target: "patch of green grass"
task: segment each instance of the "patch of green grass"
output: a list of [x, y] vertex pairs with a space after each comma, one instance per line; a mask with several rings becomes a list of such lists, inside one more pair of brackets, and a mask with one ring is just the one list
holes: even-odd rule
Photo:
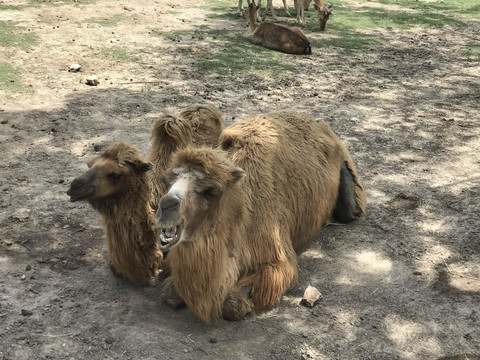
[[131, 53], [130, 51], [123, 47], [119, 46], [114, 46], [110, 47], [104, 48], [101, 50], [101, 54], [105, 57], [110, 58], [114, 58], [120, 60], [130, 60], [134, 58]]
[[253, 74], [264, 77], [273, 77], [284, 71], [291, 71], [295, 69], [289, 62], [291, 55], [285, 54], [264, 48], [253, 43], [251, 35], [249, 31], [241, 31], [212, 29], [207, 26], [203, 26], [192, 32], [180, 31], [162, 35], [158, 34], [174, 41], [183, 37], [191, 37], [199, 41], [206, 41], [210, 44], [208, 51], [191, 52], [189, 47], [185, 49], [185, 53], [194, 58], [194, 66], [197, 72], [204, 74], [213, 74], [227, 76]]
[[[210, 10], [215, 12], [219, 10], [223, 10], [230, 9], [234, 7], [237, 8], [238, 4], [239, 3], [235, 0], [236, 1], [224, 0], [209, 0], [207, 4], [205, 5], [200, 5], [195, 7], [201, 9], [206, 10]], [[246, 4], [246, 0], [244, 1]]]
[[14, 22], [10, 22], [0, 21], [0, 45], [8, 47], [15, 47], [19, 48], [23, 50], [27, 50], [34, 46], [37, 42], [36, 36], [32, 33], [25, 32], [25, 28], [17, 25], [18, 23]]
[[18, 75], [19, 74], [18, 70], [8, 63], [0, 63], [0, 90], [3, 90], [13, 92], [18, 92], [24, 90], [25, 86], [21, 82]]
[[85, 22], [98, 24], [104, 27], [113, 27], [117, 26], [120, 22], [124, 20], [125, 16], [122, 14], [117, 14], [113, 16], [108, 18], [93, 17], [93, 18], [86, 19]]
[[71, 0], [30, 0], [26, 3], [21, 5], [12, 5], [0, 4], [0, 10], [22, 10], [26, 8], [36, 7], [41, 5], [45, 5], [58, 6], [66, 4], [77, 6], [93, 1], [94, 0], [78, 0], [74, 2]]
[[[480, 18], [480, 4], [478, 0], [443, 0], [424, 2], [426, 1], [398, 0], [376, 0], [376, 2], [389, 5], [398, 5], [417, 10], [420, 10], [428, 13], [437, 12], [443, 12], [448, 15], [458, 15], [476, 18]], [[362, 1], [366, 1], [370, 4], [372, 3], [367, 0], [359, 0]]]
[[0, 4], [0, 10], [20, 10], [24, 8], [24, 6], [20, 5], [10, 5]]
[[480, 60], [480, 45], [474, 44], [469, 44], [471, 45], [467, 45], [464, 49], [464, 53], [468, 55], [469, 56], [474, 56], [479, 58]]
[[315, 49], [325, 47], [334, 47], [343, 49], [344, 53], [348, 54], [360, 51], [363, 51], [372, 47], [373, 46], [383, 43], [384, 41], [383, 39], [368, 35], [359, 33], [352, 32], [340, 31], [337, 36], [326, 39], [320, 40], [315, 39], [311, 41], [312, 51]]

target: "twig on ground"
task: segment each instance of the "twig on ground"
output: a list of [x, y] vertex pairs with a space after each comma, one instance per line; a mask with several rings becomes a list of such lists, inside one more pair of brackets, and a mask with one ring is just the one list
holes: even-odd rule
[[451, 273], [452, 275], [452, 273], [449, 268], [445, 260], [442, 256], [440, 256], [443, 261], [446, 268], [450, 275]]
[[157, 81], [129, 81], [131, 82], [127, 82], [119, 83], [119, 85], [123, 85], [136, 84], [158, 84], [161, 82]]

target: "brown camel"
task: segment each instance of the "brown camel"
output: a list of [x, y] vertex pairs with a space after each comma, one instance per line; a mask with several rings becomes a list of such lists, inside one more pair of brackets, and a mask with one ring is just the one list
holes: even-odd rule
[[124, 142], [113, 144], [100, 155], [89, 162], [89, 170], [74, 180], [67, 194], [71, 196], [71, 201], [86, 200], [101, 214], [107, 241], [111, 270], [117, 275], [123, 275], [135, 284], [142, 286], [147, 285], [159, 272], [162, 256], [158, 248], [158, 235], [153, 216], [158, 200], [166, 191], [163, 181], [163, 175], [173, 152], [190, 144], [197, 145], [215, 146], [218, 142], [219, 136], [223, 128], [223, 116], [219, 110], [209, 105], [192, 105], [183, 110], [179, 116], [164, 115], [159, 118], [151, 131], [152, 143], [149, 153], [149, 164], [143, 160], [135, 147]]
[[158, 248], [157, 241], [158, 234], [154, 219], [154, 209], [150, 207], [151, 193], [147, 171], [151, 169], [151, 164], [142, 159], [138, 150], [134, 146], [122, 141], [111, 145], [88, 163], [89, 170], [73, 180], [67, 194], [71, 197], [71, 201], [85, 200], [96, 210], [101, 214], [103, 227], [105, 232], [111, 270], [114, 274], [126, 276], [132, 283], [141, 286], [148, 285], [155, 277], [159, 271], [162, 254]]
[[365, 194], [348, 151], [326, 123], [318, 122], [302, 113], [282, 111], [258, 116], [238, 122], [223, 131], [218, 149], [187, 147], [174, 155], [166, 177], [169, 190], [161, 199], [155, 218], [160, 229], [161, 248], [168, 251], [172, 275], [163, 283], [167, 302], [177, 305], [171, 295], [176, 292], [199, 318], [209, 323], [223, 317], [232, 320], [241, 319], [249, 312], [270, 308], [279, 302], [285, 291], [295, 283], [298, 275], [296, 251], [310, 241], [331, 218], [347, 223], [359, 218], [365, 212]]

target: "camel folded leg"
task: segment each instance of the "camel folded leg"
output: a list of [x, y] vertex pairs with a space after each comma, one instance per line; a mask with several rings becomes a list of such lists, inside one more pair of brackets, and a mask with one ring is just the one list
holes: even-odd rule
[[165, 302], [170, 306], [175, 309], [184, 306], [185, 304], [183, 300], [178, 293], [175, 287], [171, 277], [168, 277], [164, 282], [162, 286], [162, 297]]
[[225, 299], [222, 306], [222, 316], [225, 320], [234, 321], [241, 320], [248, 314], [252, 312], [254, 307], [252, 302], [249, 298], [251, 293], [252, 287], [253, 276], [247, 276], [240, 278], [233, 288], [230, 290]]
[[296, 256], [292, 248], [293, 255], [288, 260], [285, 255], [284, 259], [278, 261], [267, 265], [258, 273], [253, 283], [251, 295], [251, 298], [256, 310], [260, 310], [266, 308], [270, 308], [279, 303], [284, 293], [293, 285], [298, 281], [298, 272]]

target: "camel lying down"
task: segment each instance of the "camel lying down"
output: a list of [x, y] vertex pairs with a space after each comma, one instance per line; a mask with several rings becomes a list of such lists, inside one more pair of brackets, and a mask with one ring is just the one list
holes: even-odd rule
[[74, 179], [67, 193], [73, 201], [86, 201], [101, 214], [108, 249], [110, 268], [115, 275], [123, 275], [136, 285], [143, 286], [150, 284], [160, 270], [163, 256], [158, 247], [158, 234], [154, 216], [155, 212], [152, 202], [156, 207], [161, 196], [165, 194], [167, 189], [162, 180], [164, 172], [168, 166], [172, 153], [187, 146], [214, 146], [218, 144], [220, 134], [224, 125], [223, 114], [212, 105], [191, 105], [178, 115], [164, 114], [155, 122], [151, 132], [152, 145], [149, 151], [148, 162], [141, 156], [137, 148], [123, 141], [111, 145], [100, 154], [89, 161], [87, 171]]
[[161, 198], [155, 219], [159, 228], [161, 249], [167, 251], [172, 274], [164, 282], [164, 299], [172, 305], [177, 305], [180, 297], [200, 319], [208, 323], [221, 318], [232, 320], [242, 319], [247, 313], [271, 307], [278, 303], [287, 289], [296, 283], [298, 275], [296, 250], [307, 244], [331, 218], [347, 223], [363, 216], [365, 209], [365, 195], [349, 153], [326, 123], [318, 122], [304, 114], [284, 111], [266, 114], [236, 123], [223, 131], [218, 149], [188, 147], [175, 153], [165, 177], [170, 190]]

